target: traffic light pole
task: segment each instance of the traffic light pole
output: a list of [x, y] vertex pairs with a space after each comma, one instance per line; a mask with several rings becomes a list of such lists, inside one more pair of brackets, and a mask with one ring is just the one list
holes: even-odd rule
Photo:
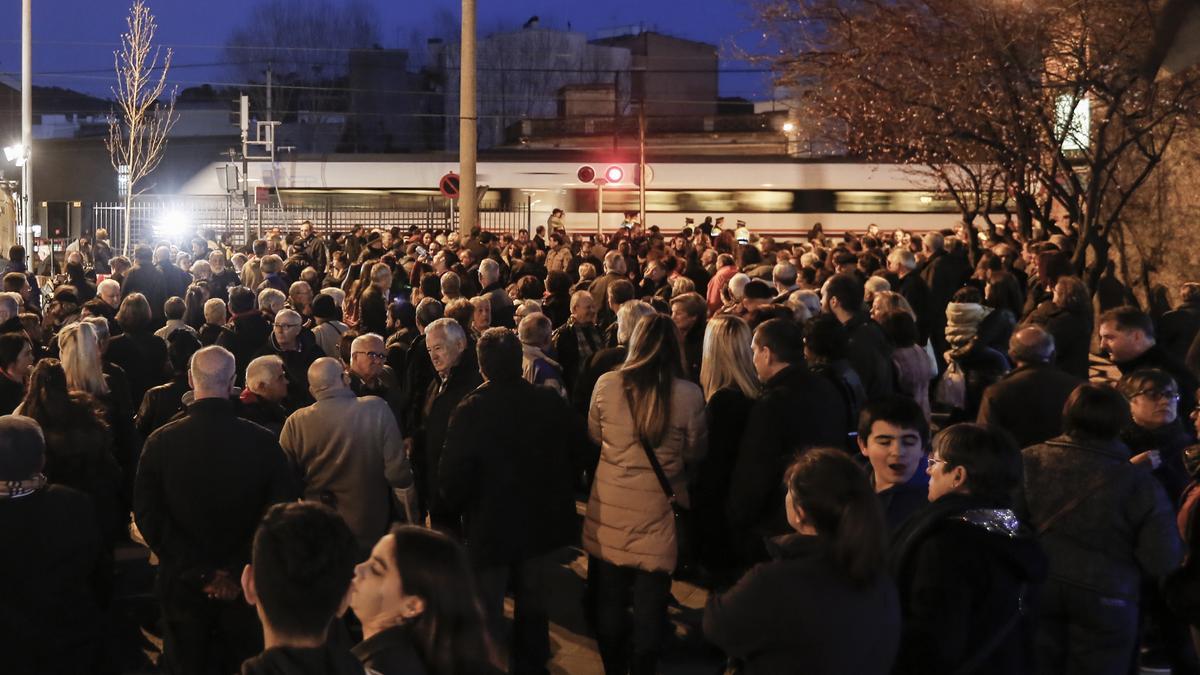
[[602, 234], [603, 193], [604, 179], [597, 179], [596, 183], [598, 192], [597, 223], [597, 234], [598, 236]]
[[23, 246], [24, 244], [28, 258], [31, 262], [34, 251], [33, 244], [32, 162], [33, 158], [32, 113], [32, 59], [31, 0], [22, 0], [22, 50], [21, 121], [21, 142], [24, 161], [22, 168], [21, 191], [21, 220], [25, 227]]

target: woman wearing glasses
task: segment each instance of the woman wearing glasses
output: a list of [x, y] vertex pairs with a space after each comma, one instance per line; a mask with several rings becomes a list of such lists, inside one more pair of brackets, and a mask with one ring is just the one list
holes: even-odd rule
[[1189, 479], [1183, 460], [1183, 450], [1195, 440], [1178, 415], [1177, 406], [1180, 397], [1177, 384], [1170, 374], [1158, 369], [1141, 369], [1126, 375], [1121, 379], [1118, 388], [1130, 403], [1132, 422], [1122, 433], [1121, 437], [1129, 448], [1133, 463], [1149, 466], [1165, 490], [1171, 503], [1176, 504]]
[[903, 630], [895, 673], [962, 673], [1015, 674], [1032, 672], [1031, 614], [1027, 611], [1034, 587], [1046, 576], [1046, 558], [1029, 528], [1014, 514], [1010, 496], [1021, 482], [1022, 457], [1012, 438], [997, 428], [968, 423], [949, 426], [934, 438], [928, 464], [930, 505], [913, 516], [896, 534], [892, 546], [892, 563], [900, 593]]

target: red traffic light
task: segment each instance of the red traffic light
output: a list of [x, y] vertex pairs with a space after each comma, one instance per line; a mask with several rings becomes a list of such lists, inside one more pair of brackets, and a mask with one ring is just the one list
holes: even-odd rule
[[580, 182], [585, 183], [592, 183], [595, 178], [596, 173], [592, 166], [585, 165], [580, 167], [577, 172], [577, 177]]
[[605, 178], [610, 183], [619, 183], [623, 177], [623, 170], [618, 166], [609, 166], [605, 172]]

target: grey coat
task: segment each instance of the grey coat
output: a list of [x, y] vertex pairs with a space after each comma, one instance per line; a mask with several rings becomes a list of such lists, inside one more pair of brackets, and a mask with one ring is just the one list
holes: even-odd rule
[[304, 499], [326, 503], [341, 514], [364, 549], [369, 550], [386, 532], [391, 521], [392, 507], [392, 490], [407, 488], [413, 484], [413, 476], [396, 419], [386, 402], [375, 396], [357, 397], [349, 387], [318, 392], [314, 404], [296, 411], [286, 420], [280, 438], [280, 446], [301, 475]]

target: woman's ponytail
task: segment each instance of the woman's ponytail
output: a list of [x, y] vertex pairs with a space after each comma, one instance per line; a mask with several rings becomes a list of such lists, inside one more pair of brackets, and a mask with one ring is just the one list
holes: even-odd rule
[[794, 503], [804, 510], [806, 519], [826, 541], [833, 563], [855, 584], [871, 583], [884, 570], [886, 555], [886, 527], [879, 502], [861, 468], [841, 450], [830, 448], [817, 448], [805, 451], [789, 466], [785, 481]]

